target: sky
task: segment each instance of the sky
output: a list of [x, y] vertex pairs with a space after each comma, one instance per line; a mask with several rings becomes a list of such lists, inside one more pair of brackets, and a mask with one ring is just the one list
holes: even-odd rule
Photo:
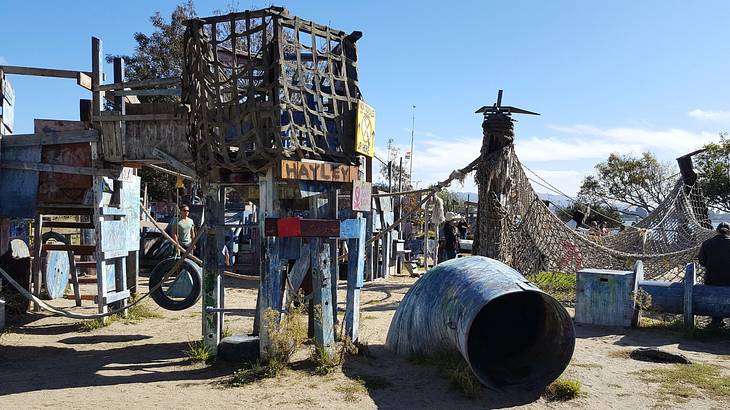
[[[366, 100], [377, 112], [377, 154], [384, 159], [389, 138], [404, 152], [409, 150], [414, 108], [415, 124], [414, 180], [421, 186], [446, 178], [452, 170], [465, 166], [480, 154], [482, 116], [474, 113], [477, 108], [494, 102], [498, 89], [504, 89], [503, 103], [538, 112], [541, 116], [516, 116], [516, 148], [519, 158], [528, 167], [569, 195], [575, 195], [583, 177], [591, 173], [595, 164], [613, 153], [638, 153], [649, 150], [667, 163], [718, 138], [718, 133], [730, 129], [730, 83], [726, 78], [730, 70], [730, 24], [730, 1], [512, 1], [301, 1], [278, 1], [293, 14], [348, 32], [358, 30], [365, 33], [358, 43], [360, 87]], [[90, 36], [101, 37], [105, 53], [128, 54], [134, 51], [133, 33], [153, 31], [148, 17], [158, 11], [168, 18], [177, 1], [34, 1], [0, 0], [3, 17], [0, 27], [0, 64], [81, 70], [90, 70]], [[33, 118], [78, 119], [78, 99], [91, 97], [72, 80], [11, 76], [16, 92], [15, 133], [32, 133]], [[204, 17], [231, 6], [240, 10], [262, 8], [271, 2], [195, 1], [198, 14]], [[454, 191], [477, 192], [471, 177], [463, 185], [451, 185]]]

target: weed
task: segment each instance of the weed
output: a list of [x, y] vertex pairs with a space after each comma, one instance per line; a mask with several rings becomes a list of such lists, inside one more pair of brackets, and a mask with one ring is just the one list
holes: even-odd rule
[[559, 272], [541, 272], [529, 278], [529, 280], [542, 290], [552, 296], [560, 302], [567, 303], [575, 303], [576, 274], [571, 274]]
[[263, 379], [275, 377], [280, 374], [283, 369], [278, 363], [274, 364], [270, 361], [266, 362], [261, 360], [257, 360], [248, 366], [235, 371], [229, 383], [230, 386], [235, 387], [243, 386]]
[[648, 329], [681, 332], [686, 337], [692, 339], [701, 341], [719, 338], [725, 338], [730, 336], [730, 329], [724, 328], [716, 328], [708, 326], [705, 320], [705, 323], [700, 322], [692, 329], [687, 329], [684, 324], [682, 317], [679, 315], [660, 315], [656, 318], [642, 317], [640, 323], [640, 327]]
[[367, 390], [363, 381], [359, 380], [355, 380], [343, 385], [336, 386], [334, 389], [336, 391], [343, 394], [343, 400], [346, 402], [354, 402], [360, 399], [358, 395], [361, 394], [367, 393]]
[[478, 397], [480, 392], [481, 387], [479, 382], [474, 375], [469, 366], [458, 352], [454, 352], [447, 350], [442, 350], [430, 355], [415, 355], [408, 358], [411, 363], [432, 365], [441, 371], [441, 374], [450, 382], [451, 387], [462, 392], [468, 399], [474, 399]]
[[313, 373], [322, 376], [331, 373], [342, 363], [341, 356], [340, 357], [335, 353], [329, 350], [319, 346], [315, 346], [313, 350], [312, 349], [311, 359], [315, 366]]
[[[158, 308], [151, 303], [147, 300], [130, 307], [127, 311], [127, 316], [128, 317], [124, 318], [126, 324], [127, 323], [139, 321], [145, 319], [158, 318], [162, 318], [165, 316], [159, 312]], [[131, 299], [130, 298], [130, 303], [134, 303], [136, 301], [136, 297]]]
[[574, 399], [580, 396], [581, 392], [581, 383], [576, 380], [559, 378], [546, 387], [543, 396], [546, 401], [566, 401]]
[[694, 364], [675, 364], [668, 366], [646, 369], [636, 372], [644, 382], [660, 383], [660, 391], [665, 395], [680, 400], [695, 397], [702, 397], [700, 391], [718, 398], [730, 399], [730, 377], [722, 375], [723, 367], [717, 365], [696, 363]]
[[225, 326], [223, 330], [222, 335], [223, 338], [232, 336], [233, 334], [233, 333], [229, 326]]
[[195, 362], [210, 363], [214, 356], [209, 348], [204, 345], [201, 341], [197, 341], [188, 343], [188, 348], [185, 352], [188, 358], [191, 362]]
[[644, 311], [650, 309], [652, 305], [652, 299], [650, 294], [643, 289], [639, 288], [636, 292], [632, 292], [632, 296], [636, 303], [636, 307], [640, 310]]
[[377, 317], [373, 315], [365, 315], [360, 318], [364, 320], [369, 320], [376, 319]]
[[120, 318], [116, 315], [112, 315], [105, 318], [96, 319], [84, 320], [77, 322], [77, 327], [79, 332], [91, 332], [102, 328], [110, 325], [115, 322]]
[[591, 369], [602, 369], [603, 367], [602, 365], [593, 363], [586, 363], [574, 362], [570, 364], [571, 366], [576, 367]]

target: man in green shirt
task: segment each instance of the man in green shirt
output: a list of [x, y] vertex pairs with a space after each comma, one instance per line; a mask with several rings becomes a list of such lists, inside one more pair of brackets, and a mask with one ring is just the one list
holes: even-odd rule
[[175, 225], [171, 237], [182, 246], [186, 248], [191, 244], [195, 235], [194, 228], [194, 222], [189, 216], [189, 207], [186, 205], [182, 205], [180, 212], [180, 217]]

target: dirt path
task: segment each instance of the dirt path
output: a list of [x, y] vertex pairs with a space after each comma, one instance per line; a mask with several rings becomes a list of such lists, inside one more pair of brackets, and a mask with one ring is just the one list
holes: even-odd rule
[[[698, 362], [719, 364], [730, 372], [730, 341], [697, 342], [684, 339], [676, 332], [637, 329], [618, 334], [612, 329], [577, 327], [578, 338], [574, 358], [565, 376], [582, 381], [584, 394], [580, 399], [562, 403], [547, 403], [541, 398], [505, 397], [483, 390], [478, 399], [470, 400], [452, 388], [437, 368], [409, 363], [386, 350], [383, 345], [393, 312], [414, 279], [393, 277], [367, 284], [362, 295], [362, 337], [370, 345], [371, 357], [356, 357], [348, 360], [342, 371], [324, 376], [312, 376], [302, 352], [284, 376], [236, 388], [224, 385], [236, 368], [222, 364], [206, 366], [188, 362], [183, 350], [200, 337], [200, 306], [181, 312], [158, 311], [164, 317], [143, 320], [132, 324], [116, 322], [107, 327], [81, 333], [75, 321], [43, 315], [29, 315], [24, 325], [14, 328], [0, 336], [0, 408], [68, 407], [73, 408], [185, 408], [202, 406], [220, 408], [343, 408], [347, 406], [362, 408], [487, 408], [523, 405], [528, 408], [642, 408], [663, 407], [686, 408], [728, 408], [728, 403], [704, 394], [677, 401], [666, 395], [658, 385], [642, 381], [637, 372], [643, 369], [667, 366], [634, 361], [623, 356], [627, 349], [637, 346], [658, 346], [681, 353]], [[235, 288], [227, 290], [226, 299], [228, 305], [254, 310], [256, 293], [252, 289]], [[248, 332], [252, 324], [252, 317], [228, 316], [229, 328], [235, 333]], [[358, 378], [375, 382], [363, 384], [355, 382]], [[340, 302], [344, 302], [344, 291], [340, 288]]]

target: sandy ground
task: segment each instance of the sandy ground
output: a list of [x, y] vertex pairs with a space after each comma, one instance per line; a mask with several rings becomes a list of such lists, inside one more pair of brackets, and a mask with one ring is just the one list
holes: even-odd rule
[[[66, 407], [71, 408], [186, 408], [202, 406], [220, 408], [343, 408], [347, 406], [361, 408], [487, 408], [521, 406], [528, 408], [714, 408], [728, 408], [728, 403], [707, 397], [676, 403], [660, 393], [659, 386], [641, 381], [635, 371], [664, 365], [640, 362], [622, 357], [620, 353], [637, 346], [658, 346], [674, 352], [680, 352], [697, 362], [716, 363], [730, 369], [730, 341], [699, 342], [683, 339], [679, 333], [644, 329], [625, 330], [578, 326], [575, 356], [564, 376], [582, 381], [584, 395], [570, 402], [548, 403], [542, 398], [501, 396], [485, 389], [477, 399], [469, 400], [451, 386], [435, 367], [412, 364], [383, 348], [390, 321], [398, 304], [414, 280], [406, 277], [393, 277], [367, 284], [362, 295], [362, 337], [369, 344], [371, 356], [349, 358], [342, 370], [325, 376], [313, 376], [305, 360], [296, 361], [283, 376], [236, 388], [225, 386], [236, 367], [220, 363], [211, 366], [189, 363], [184, 352], [190, 342], [200, 339], [200, 305], [182, 312], [158, 311], [165, 317], [148, 319], [132, 324], [116, 322], [107, 327], [88, 332], [80, 332], [76, 321], [40, 314], [26, 316], [22, 325], [11, 329], [0, 337], [0, 408]], [[254, 309], [256, 292], [233, 280], [226, 293], [226, 306]], [[227, 316], [228, 327], [236, 334], [250, 332], [253, 319], [248, 316]], [[354, 379], [380, 376], [386, 381], [373, 389], [353, 389]], [[340, 285], [340, 309], [344, 310], [344, 288]], [[53, 304], [71, 306], [70, 302], [56, 300]], [[82, 311], [93, 312], [88, 306]]]

